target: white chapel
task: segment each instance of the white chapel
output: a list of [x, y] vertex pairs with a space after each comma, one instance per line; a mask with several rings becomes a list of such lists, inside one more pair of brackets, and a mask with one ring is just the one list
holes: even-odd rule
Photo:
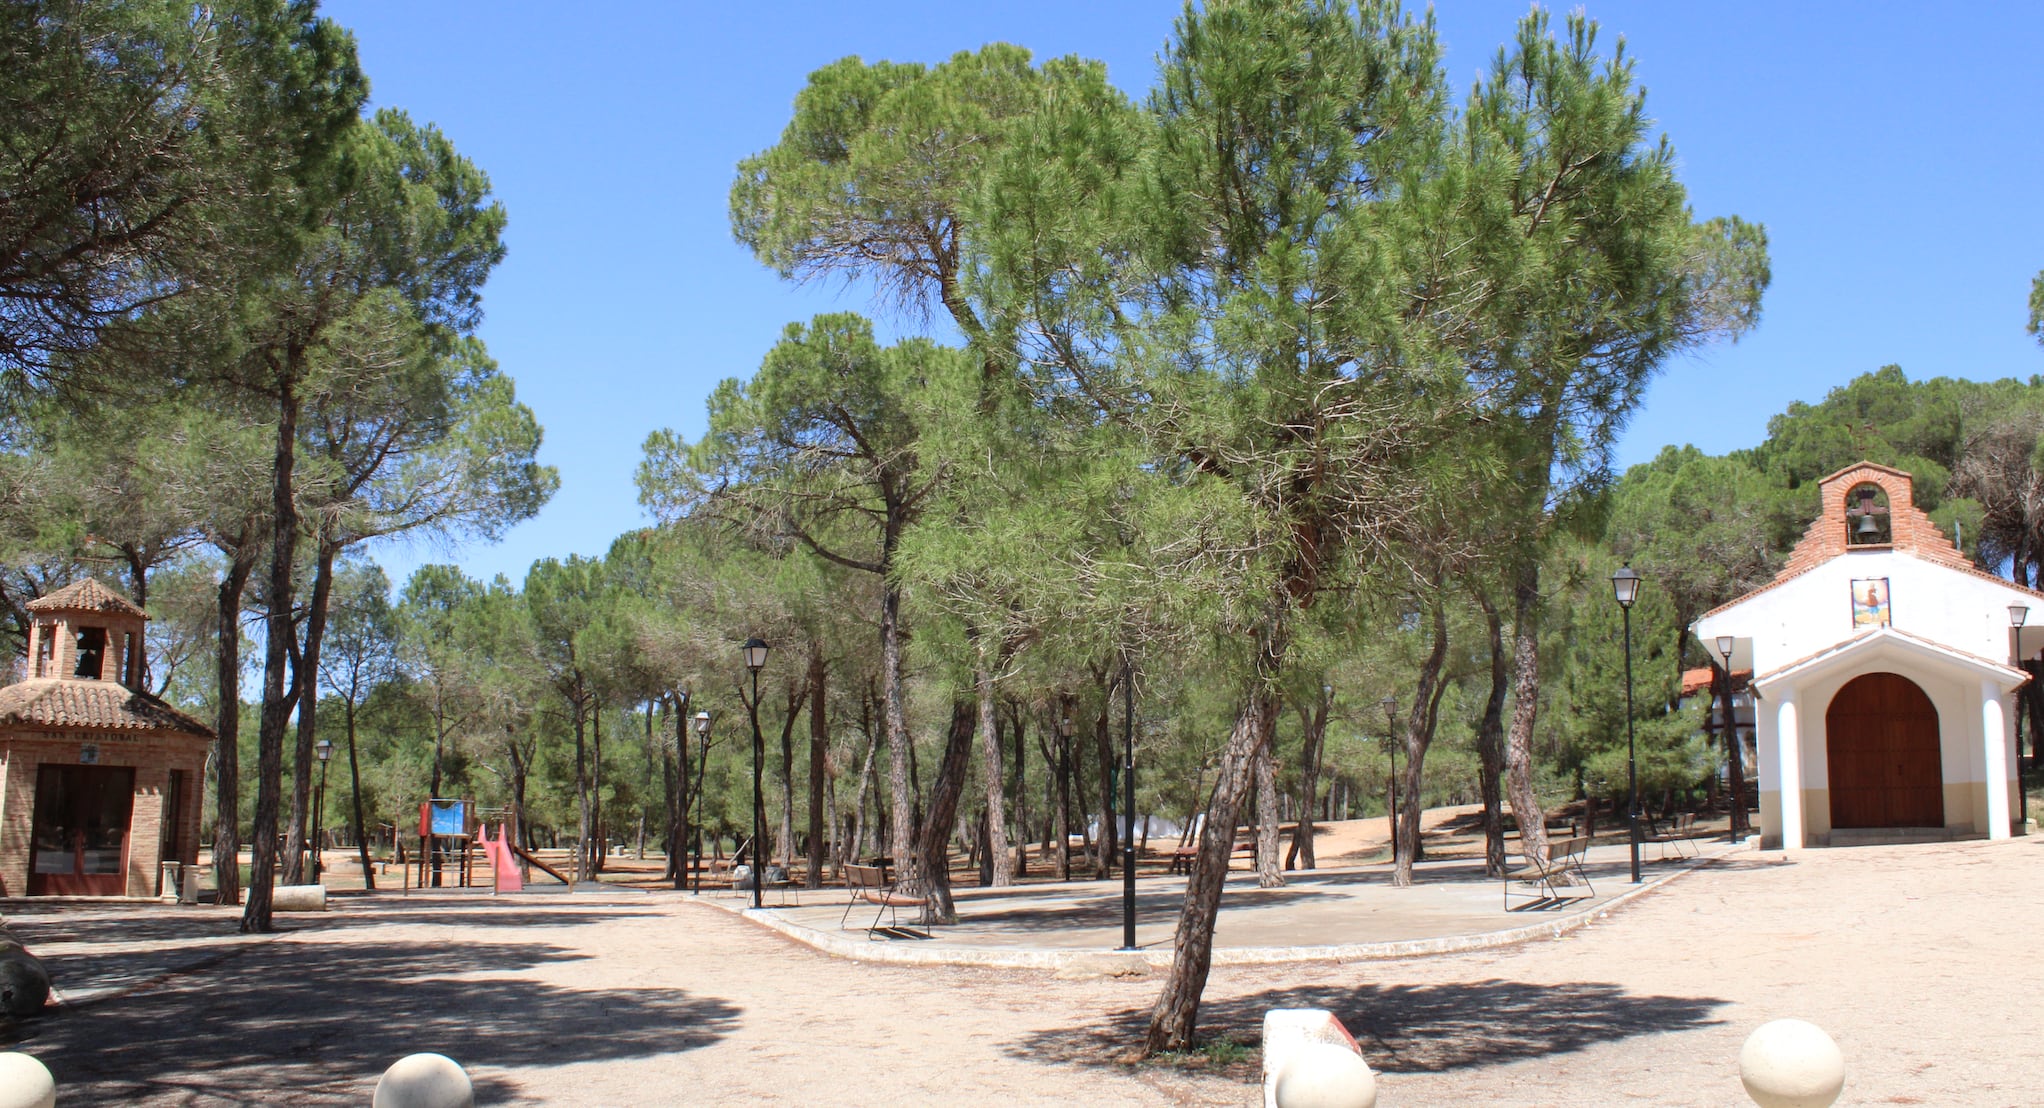
[[1910, 474], [1863, 461], [1820, 481], [1820, 513], [1773, 582], [1702, 616], [1691, 628], [1707, 647], [1727, 635], [1734, 641], [1729, 669], [1751, 671], [1757, 741], [1762, 849], [1789, 849], [1903, 839], [2004, 838], [2020, 832], [2014, 694], [2028, 677], [2015, 663], [2044, 645], [2044, 595], [1978, 570], [1914, 504]]

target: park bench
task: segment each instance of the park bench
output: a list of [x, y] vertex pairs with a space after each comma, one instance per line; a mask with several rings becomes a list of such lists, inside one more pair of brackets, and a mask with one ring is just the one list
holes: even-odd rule
[[1696, 845], [1697, 840], [1712, 837], [1714, 832], [1697, 829], [1694, 813], [1681, 813], [1668, 820], [1666, 830], [1659, 829], [1657, 820], [1654, 830], [1641, 841], [1656, 844], [1660, 850], [1662, 858], [1666, 858], [1669, 845], [1674, 845], [1678, 857], [1682, 856], [1685, 843], [1690, 857], [1700, 855], [1700, 850]]
[[1584, 868], [1584, 858], [1591, 840], [1585, 835], [1550, 841], [1548, 861], [1541, 863], [1523, 857], [1520, 868], [1508, 871], [1504, 880], [1504, 904], [1507, 911], [1513, 910], [1511, 902], [1516, 886], [1524, 886], [1515, 894], [1529, 899], [1520, 908], [1559, 906], [1566, 901], [1595, 895]]
[[[872, 924], [866, 929], [870, 939], [880, 936], [896, 937], [931, 938], [929, 934], [901, 925], [898, 915], [900, 909], [905, 907], [923, 909], [930, 903], [927, 897], [901, 889], [897, 883], [890, 882], [885, 868], [877, 865], [846, 864], [843, 868], [849, 900], [839, 923], [842, 929], [853, 907], [863, 904], [877, 908]], [[889, 920], [885, 927], [880, 923], [883, 916]]]

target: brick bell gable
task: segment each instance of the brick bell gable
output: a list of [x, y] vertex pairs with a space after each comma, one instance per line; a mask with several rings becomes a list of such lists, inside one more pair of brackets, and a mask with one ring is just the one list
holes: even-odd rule
[[[1976, 568], [1913, 501], [1913, 476], [1900, 470], [1862, 461], [1819, 480], [1820, 510], [1775, 580], [1776, 584], [1854, 549], [1889, 549], [1908, 552], [1927, 561], [1973, 572]], [[1887, 498], [1891, 543], [1853, 547], [1849, 542], [1848, 492], [1863, 484], [1877, 485]]]

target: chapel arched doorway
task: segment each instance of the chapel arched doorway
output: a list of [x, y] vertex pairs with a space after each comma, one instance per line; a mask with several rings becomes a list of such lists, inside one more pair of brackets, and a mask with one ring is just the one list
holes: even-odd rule
[[1944, 826], [1943, 791], [1938, 719], [1934, 704], [1914, 681], [1893, 672], [1864, 674], [1849, 681], [1834, 695], [1826, 714], [1826, 737], [1831, 823], [1834, 828], [1932, 828]]

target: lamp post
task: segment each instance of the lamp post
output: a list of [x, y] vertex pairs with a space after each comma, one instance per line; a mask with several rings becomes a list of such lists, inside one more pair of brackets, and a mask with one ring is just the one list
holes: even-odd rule
[[[2014, 767], [2018, 790], [2016, 813], [2014, 822], [2019, 831], [2027, 821], [2027, 792], [2022, 774], [2021, 759], [2022, 755], [2021, 736], [2018, 731]], [[2025, 604], [2013, 603], [2008, 606], [2010, 622], [2016, 640], [2015, 653], [2017, 664], [2021, 668], [2024, 653], [2020, 633], [2027, 620], [2028, 608]], [[2036, 749], [2037, 720], [2032, 712], [2029, 718], [2032, 751]], [[2018, 720], [2023, 715], [2019, 711]], [[2025, 695], [2019, 691], [2018, 696]]]
[[1720, 724], [1726, 743], [1730, 784], [1730, 814], [1728, 834], [1733, 843], [1741, 843], [1747, 830], [1746, 821], [1747, 811], [1744, 792], [1743, 746], [1739, 737], [1735, 712], [1732, 654], [1737, 642], [1732, 635], [1717, 636], [1716, 643], [1722, 662], [1723, 685], [1721, 699]]
[[[684, 830], [695, 842], [695, 852], [696, 858], [692, 891], [699, 895], [702, 872], [700, 836], [700, 828], [694, 825], [689, 809], [700, 802], [700, 797], [691, 790], [688, 804], [684, 810]], [[711, 712], [702, 709], [694, 716], [694, 726], [698, 740], [698, 757], [706, 767], [707, 761], [708, 738], [712, 725]], [[682, 768], [685, 786], [687, 782], [688, 768], [685, 758]]]
[[751, 679], [751, 694], [749, 709], [753, 735], [753, 821], [751, 853], [754, 909], [763, 908], [764, 865], [762, 861], [763, 823], [762, 778], [763, 740], [758, 717], [758, 676], [766, 661], [770, 648], [765, 641], [755, 637], [747, 640], [743, 647], [743, 657]]
[[1397, 704], [1395, 696], [1387, 695], [1379, 702], [1384, 712], [1387, 724], [1385, 743], [1390, 762], [1388, 798], [1389, 802], [1389, 824], [1393, 863], [1395, 868], [1400, 856], [1400, 847], [1397, 829], [1398, 819], [1397, 750], [1395, 721]]
[[324, 805], [323, 801], [326, 782], [327, 767], [334, 745], [329, 739], [322, 738], [315, 745], [315, 752], [320, 764], [320, 778], [315, 792], [312, 852], [312, 876], [315, 884], [320, 882], [322, 874], [322, 853], [321, 846]]
[[1626, 687], [1626, 718], [1628, 745], [1628, 818], [1631, 881], [1636, 884], [1641, 882], [1639, 812], [1633, 713], [1632, 653], [1630, 631], [1630, 608], [1636, 600], [1641, 577], [1629, 567], [1629, 562], [1611, 576], [1615, 599], [1622, 609], [1624, 620], [1625, 673]]
[[1125, 951], [1137, 950], [1136, 939], [1135, 906], [1136, 894], [1135, 791], [1133, 737], [1133, 672], [1131, 659], [1124, 654], [1124, 705], [1125, 756], [1123, 771], [1125, 821], [1123, 831], [1123, 944], [1119, 949]]

